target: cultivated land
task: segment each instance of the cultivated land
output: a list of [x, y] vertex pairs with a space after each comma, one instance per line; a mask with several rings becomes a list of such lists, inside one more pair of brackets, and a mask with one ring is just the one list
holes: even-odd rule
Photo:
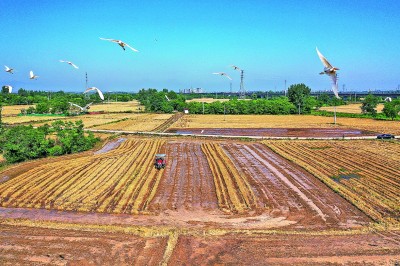
[[[354, 103], [356, 104], [352, 104], [336, 106], [336, 112], [343, 113], [347, 113], [360, 114], [361, 112], [361, 104], [360, 104]], [[320, 110], [326, 110], [324, 111], [334, 112], [334, 108], [333, 106], [330, 106], [326, 107], [321, 107]], [[376, 108], [377, 113], [381, 113], [384, 107], [384, 105], [382, 104], [378, 104]]]
[[373, 132], [389, 133], [393, 134], [400, 135], [400, 127], [398, 121], [383, 121], [370, 119], [348, 118], [341, 117], [337, 119], [337, 125], [333, 124], [333, 117], [327, 117], [307, 115], [224, 115], [185, 115], [178, 121], [171, 125], [170, 129], [186, 129], [231, 128], [298, 128], [305, 129], [303, 128], [348, 129], [363, 130]]
[[[393, 265], [400, 262], [400, 164], [400, 146], [397, 141], [363, 140], [284, 140], [242, 141], [238, 139], [211, 139], [207, 137], [158, 137], [120, 136], [106, 142], [102, 148], [78, 154], [32, 161], [11, 166], [0, 171], [0, 262], [4, 265], [27, 264], [93, 265], [104, 264], [134, 265], [230, 264], [255, 265], [259, 264], [278, 265]], [[326, 130], [346, 129], [382, 132], [368, 128], [377, 121], [366, 119], [354, 119], [346, 125], [340, 117], [336, 126], [332, 124], [333, 118], [306, 116], [227, 116], [224, 122], [224, 116], [124, 114], [81, 115], [91, 128], [137, 131], [163, 131], [168, 129], [189, 128], [208, 130], [212, 128], [246, 128], [247, 132], [254, 135], [259, 128], [308, 128], [308, 132], [323, 129], [318, 135], [328, 134]], [[166, 153], [167, 162], [166, 169], [156, 170], [153, 165], [154, 153]], [[379, 121], [389, 128], [396, 128], [388, 121]]]
[[[103, 104], [99, 104], [91, 105], [89, 111], [92, 112], [101, 112], [99, 111], [108, 112], [140, 112], [144, 111], [144, 106], [140, 105], [141, 104], [137, 101], [123, 102], [107, 102], [107, 95], [105, 101]], [[112, 95], [110, 98], [112, 99]]]
[[34, 107], [34, 105], [13, 105], [9, 106], [3, 106], [2, 115], [5, 116], [15, 116], [19, 114], [20, 114], [22, 109], [27, 109], [32, 106]]

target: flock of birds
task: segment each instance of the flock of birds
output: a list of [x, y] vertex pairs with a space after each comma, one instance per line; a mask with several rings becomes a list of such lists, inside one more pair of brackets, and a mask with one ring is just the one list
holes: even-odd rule
[[[332, 66], [328, 61], [320, 52], [316, 47], [316, 51], [324, 67], [323, 71], [319, 73], [328, 75], [331, 79], [332, 83], [332, 90], [336, 98], [339, 98], [338, 93], [338, 88], [337, 79], [338, 81], [337, 71], [339, 68]], [[109, 41], [118, 44], [125, 52], [126, 47], [130, 49], [135, 52], [139, 51], [128, 44], [120, 40], [114, 39], [102, 38], [100, 37], [101, 40]], [[86, 89], [84, 93], [91, 91], [96, 91], [101, 99], [104, 100], [103, 94], [97, 87], [91, 87]], [[211, 74], [217, 75], [224, 76], [230, 80], [233, 80], [227, 73], [223, 72], [215, 72]], [[79, 69], [79, 67], [70, 61], [64, 60], [59, 60], [60, 62], [69, 64], [71, 66], [76, 69]], [[33, 80], [37, 79], [39, 76], [35, 75], [32, 70], [29, 73], [29, 78]], [[11, 74], [13, 74], [14, 69], [7, 66], [5, 66], [5, 71]], [[6, 88], [8, 88], [10, 94], [12, 91], [12, 86], [8, 85], [5, 85]], [[230, 66], [235, 70], [241, 71], [241, 69], [234, 65]]]
[[[128, 44], [120, 40], [103, 38], [100, 37], [101, 40], [104, 40], [116, 43], [125, 51], [125, 47], [130, 48], [133, 52], [138, 52], [138, 50], [132, 47]], [[86, 89], [83, 93], [86, 93], [90, 91], [94, 91], [97, 92], [102, 101], [103, 99], [104, 101], [104, 96], [102, 92], [97, 88], [95, 87], [91, 87]], [[70, 61], [66, 60], [59, 60], [59, 62], [68, 64], [74, 68], [79, 69], [77, 65]], [[36, 75], [35, 75], [32, 70], [29, 73], [29, 79], [34, 80], [35, 80], [40, 77]], [[12, 74], [14, 74], [14, 69], [7, 66], [5, 66], [5, 72]], [[7, 88], [9, 93], [12, 93], [12, 86], [10, 85], [6, 85], [3, 87]], [[84, 107], [81, 107], [75, 104], [70, 104], [78, 107], [83, 110], [84, 110], [88, 109], [89, 105]]]
[[[328, 75], [331, 78], [332, 82], [332, 90], [336, 98], [340, 98], [338, 94], [338, 86], [337, 82], [338, 78], [337, 71], [340, 68], [334, 67], [328, 62], [328, 61], [320, 52], [317, 47], [316, 49], [317, 53], [320, 59], [324, 66], [324, 68], [322, 72], [319, 73]], [[223, 72], [215, 72], [211, 74], [213, 74], [217, 75], [224, 76], [230, 80], [232, 80], [232, 79], [227, 73]], [[235, 65], [231, 65], [231, 67], [235, 70], [241, 71], [241, 69]]]

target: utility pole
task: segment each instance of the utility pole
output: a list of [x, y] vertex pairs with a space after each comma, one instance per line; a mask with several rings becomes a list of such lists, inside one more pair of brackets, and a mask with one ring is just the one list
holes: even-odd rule
[[246, 94], [244, 86], [244, 70], [241, 70], [241, 76], [240, 91], [240, 98], [243, 99], [245, 98], [245, 94]]
[[287, 86], [286, 81], [287, 83], [286, 78], [284, 82], [285, 82], [284, 93], [286, 98], [286, 90]]

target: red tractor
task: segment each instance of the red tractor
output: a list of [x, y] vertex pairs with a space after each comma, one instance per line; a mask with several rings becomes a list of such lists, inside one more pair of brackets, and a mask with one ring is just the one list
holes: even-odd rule
[[157, 169], [165, 168], [166, 162], [166, 154], [156, 154], [155, 157], [155, 162], [154, 164]]

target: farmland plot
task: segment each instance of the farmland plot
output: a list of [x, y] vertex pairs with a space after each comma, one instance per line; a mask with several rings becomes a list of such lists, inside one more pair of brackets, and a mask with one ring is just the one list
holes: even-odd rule
[[35, 107], [35, 105], [12, 105], [8, 106], [3, 106], [2, 115], [5, 116], [15, 116], [21, 113], [21, 110], [26, 109], [28, 109], [30, 107]]
[[145, 211], [155, 192], [161, 177], [162, 171], [157, 171], [152, 167], [153, 157], [163, 144], [163, 140], [127, 140], [121, 144], [119, 148], [105, 153], [68, 160], [68, 162], [60, 161], [47, 164], [43, 164], [17, 176], [7, 182], [0, 184], [0, 206], [9, 207], [47, 208], [50, 209], [86, 211], [117, 213], [136, 213]]
[[282, 216], [298, 221], [302, 224], [304, 221], [308, 224], [340, 224], [344, 225], [350, 221], [364, 222], [368, 220], [364, 215], [336, 194], [314, 177], [298, 167], [279, 156], [261, 144], [247, 144], [225, 143], [220, 145], [228, 156], [241, 172], [240, 176], [246, 176], [247, 180], [256, 196], [257, 209], [267, 208], [273, 215]]
[[376, 221], [382, 221], [398, 223], [400, 219], [400, 144], [393, 142], [371, 141], [360, 141], [355, 142], [337, 141], [265, 141], [265, 144], [281, 155], [298, 164], [317, 177], [360, 209]]
[[151, 131], [165, 122], [172, 117], [172, 114], [133, 114], [135, 115], [126, 116], [123, 120], [113, 123], [103, 124], [93, 126], [94, 129], [111, 130], [134, 131]]
[[196, 142], [169, 141], [165, 146], [165, 152], [167, 155], [167, 165], [158, 189], [153, 201], [149, 204], [149, 209], [154, 210], [181, 210], [179, 209], [192, 210], [200, 209], [209, 210], [213, 210], [217, 209], [217, 199], [211, 170], [208, 164], [207, 159], [201, 149], [201, 144]]

